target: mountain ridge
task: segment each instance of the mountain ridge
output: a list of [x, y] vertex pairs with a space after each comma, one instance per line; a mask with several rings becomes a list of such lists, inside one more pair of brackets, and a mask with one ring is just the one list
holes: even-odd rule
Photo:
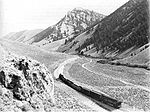
[[143, 46], [141, 45], [147, 44], [149, 40], [148, 29], [149, 29], [148, 22], [149, 17], [148, 10], [148, 1], [142, 0], [130, 0], [115, 11], [111, 14], [106, 17], [97, 24], [82, 33], [78, 36], [71, 40], [68, 40], [66, 44], [62, 45], [57, 51], [69, 53], [74, 54], [80, 54], [90, 55], [95, 57], [99, 57], [103, 56], [108, 57], [117, 57], [122, 53], [130, 48], [135, 47], [137, 48]]
[[25, 42], [29, 39], [31, 38], [38, 33], [42, 31], [42, 29], [35, 29], [33, 30], [24, 30], [17, 32], [11, 32], [4, 36], [3, 37], [3, 38], [8, 39], [14, 41]]
[[34, 36], [32, 37], [34, 38], [30, 39], [29, 43], [34, 43], [39, 42], [44, 39], [45, 41], [46, 39], [47, 43], [48, 43], [61, 39], [66, 38], [72, 35], [78, 34], [80, 32], [84, 30], [91, 25], [98, 21], [99, 21], [104, 18], [104, 15], [97, 13], [96, 12], [85, 9], [79, 8], [74, 8], [73, 10], [68, 12], [59, 22], [54, 25], [49, 27], [41, 32]]

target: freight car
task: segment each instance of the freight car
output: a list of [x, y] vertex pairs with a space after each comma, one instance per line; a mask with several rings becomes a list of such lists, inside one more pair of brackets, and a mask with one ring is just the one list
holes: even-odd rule
[[86, 95], [87, 96], [91, 97], [91, 91], [87, 89], [83, 88], [80, 92]]
[[100, 93], [98, 93], [94, 91], [92, 91], [86, 88], [84, 88], [75, 84], [71, 81], [65, 78], [64, 78], [62, 74], [60, 74], [59, 77], [59, 79], [63, 81], [65, 84], [78, 91], [85, 95], [94, 99], [105, 104], [115, 108], [118, 109], [122, 106], [121, 105], [122, 102], [116, 100], [112, 98], [110, 98], [110, 97]]
[[63, 75], [60, 74], [59, 77], [60, 81], [61, 80], [66, 84], [76, 90], [80, 92], [81, 92], [82, 88], [82, 87], [75, 84], [71, 81], [67, 79], [64, 78]]
[[78, 86], [74, 84], [73, 84], [69, 86], [76, 90], [80, 92], [82, 91], [80, 90], [84, 89], [80, 86]]
[[92, 91], [86, 88], [82, 88], [81, 94], [82, 93], [98, 101], [110, 106], [115, 108], [118, 109], [122, 106], [121, 105], [122, 102], [119, 101], [110, 97], [105, 95], [101, 93], [99, 93], [95, 91], [92, 90]]
[[65, 84], [69, 85], [73, 84], [73, 82], [69, 80], [64, 78], [63, 75], [60, 74], [59, 77], [59, 79], [63, 81]]
[[105, 95], [101, 94], [101, 96], [102, 102], [112, 107], [114, 107], [118, 109], [122, 106], [121, 105], [122, 102], [116, 100]]

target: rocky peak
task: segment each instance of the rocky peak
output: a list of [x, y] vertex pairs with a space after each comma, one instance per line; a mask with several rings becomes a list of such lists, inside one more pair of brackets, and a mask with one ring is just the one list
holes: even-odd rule
[[55, 37], [54, 41], [55, 39], [58, 40], [55, 38], [62, 39], [60, 38], [65, 38], [73, 34], [75, 34], [81, 32], [96, 22], [97, 22], [104, 18], [104, 15], [99, 14], [95, 12], [80, 8], [77, 8], [73, 9], [74, 10], [68, 12], [64, 18], [55, 26], [55, 29], [58, 31], [55, 31], [49, 35], [49, 39], [53, 38], [54, 37]]
[[[47, 42], [47, 43], [58, 40], [65, 38], [67, 38], [72, 35], [75, 35], [81, 33], [81, 32], [95, 23], [102, 20], [105, 16], [101, 14], [94, 12], [95, 11], [90, 11], [86, 9], [78, 8], [76, 8], [71, 11], [70, 11], [65, 15], [63, 19], [62, 19], [56, 24], [52, 27], [50, 27], [46, 29], [40, 33], [35, 36], [34, 35], [34, 40], [36, 40], [38, 38], [38, 41], [36, 41], [33, 42], [39, 42], [39, 41], [44, 40], [48, 41]], [[40, 37], [42, 39], [40, 40], [39, 39]], [[45, 42], [44, 44], [46, 44]]]
[[87, 9], [84, 9], [80, 7], [77, 7], [72, 10], [73, 11], [87, 11]]
[[76, 21], [74, 20], [79, 19], [78, 21], [78, 23], [80, 19], [81, 20], [86, 23], [87, 22], [88, 22], [87, 25], [89, 22], [96, 21], [100, 21], [103, 17], [104, 19], [104, 15], [97, 13], [93, 11], [88, 10], [88, 9], [79, 8], [75, 8], [71, 11], [69, 11], [65, 17], [68, 18], [66, 17], [70, 17], [75, 18], [72, 20]]

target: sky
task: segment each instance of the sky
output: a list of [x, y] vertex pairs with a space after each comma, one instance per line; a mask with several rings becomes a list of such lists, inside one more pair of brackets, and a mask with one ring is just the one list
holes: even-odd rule
[[67, 12], [72, 10], [77, 7], [80, 7], [86, 9], [92, 10], [105, 15], [109, 15], [110, 14], [122, 5], [128, 1], [129, 0], [0, 0], [0, 27], [1, 25], [0, 32], [0, 36], [3, 36], [11, 32], [15, 32], [24, 30], [39, 29], [44, 29], [48, 27], [57, 23], [60, 19], [64, 17]]

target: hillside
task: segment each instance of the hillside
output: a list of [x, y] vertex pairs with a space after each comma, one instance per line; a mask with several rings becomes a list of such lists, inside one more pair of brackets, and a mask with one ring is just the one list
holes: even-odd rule
[[42, 29], [38, 29], [34, 30], [26, 30], [18, 32], [12, 32], [3, 37], [4, 39], [8, 39], [14, 41], [23, 42], [27, 42], [27, 40], [28, 40], [32, 37], [38, 33], [42, 31]]
[[3, 37], [3, 38], [13, 40], [14, 41], [18, 39], [26, 30], [22, 31], [16, 32], [12, 32]]
[[49, 71], [51, 67], [51, 66], [49, 65], [54, 65], [52, 67], [55, 68], [54, 64], [55, 65], [56, 64], [58, 64], [64, 60], [70, 57], [73, 57], [68, 55], [67, 54], [55, 52], [48, 52], [39, 48], [40, 47], [29, 45], [22, 43], [14, 41], [12, 41], [4, 39], [0, 39], [0, 45], [2, 45], [6, 50], [16, 54], [19, 55], [24, 55], [22, 56], [30, 57], [35, 60], [39, 61], [40, 63], [44, 63], [47, 68], [48, 66]]
[[[149, 18], [148, 5], [148, 1], [146, 0], [131, 0], [119, 8], [114, 12], [105, 18], [97, 24], [87, 30], [78, 36], [75, 37], [71, 40], [68, 39], [68, 41], [60, 47], [59, 47], [57, 51], [69, 53], [74, 54], [83, 54], [94, 57], [116, 57], [120, 58], [128, 56], [129, 55], [131, 51], [135, 50], [144, 45], [148, 43], [149, 39]], [[120, 55], [124, 53], [127, 55]]]
[[132, 52], [130, 56], [124, 59], [119, 60], [119, 62], [124, 63], [129, 63], [143, 65], [149, 65], [150, 67], [150, 42], [149, 44], [145, 44], [147, 45], [141, 47], [137, 50], [136, 50], [133, 52]]
[[[56, 51], [61, 45], [65, 43], [65, 39], [60, 39], [62, 40], [58, 40], [48, 44], [46, 44], [40, 47], [43, 49], [49, 51]], [[41, 45], [41, 40], [40, 42], [36, 44], [35, 45], [39, 46], [37, 45]]]
[[54, 25], [49, 27], [36, 35], [31, 39], [30, 38], [29, 43], [36, 43], [41, 41], [41, 40], [45, 42], [41, 44], [45, 44], [49, 43], [53, 41], [59, 40], [67, 37], [71, 35], [74, 35], [79, 33], [86, 29], [88, 27], [104, 18], [104, 15], [96, 13], [97, 12], [86, 10], [88, 9], [77, 8], [73, 9], [74, 10], [68, 12], [58, 23]]

